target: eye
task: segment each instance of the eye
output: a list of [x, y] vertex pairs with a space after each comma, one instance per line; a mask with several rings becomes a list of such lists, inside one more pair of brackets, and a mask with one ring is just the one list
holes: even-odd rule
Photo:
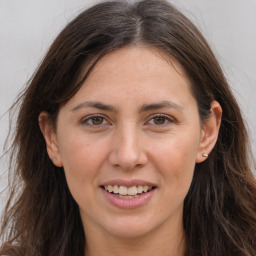
[[172, 118], [166, 115], [160, 114], [154, 116], [146, 123], [150, 125], [163, 126], [170, 124], [174, 122]]
[[109, 124], [105, 118], [101, 116], [89, 116], [82, 120], [82, 124], [88, 126], [100, 127], [106, 125], [108, 125]]

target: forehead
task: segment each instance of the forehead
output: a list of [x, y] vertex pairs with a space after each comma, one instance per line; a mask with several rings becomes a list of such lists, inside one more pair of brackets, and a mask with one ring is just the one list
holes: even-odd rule
[[[182, 77], [189, 82], [189, 81], [181, 65], [172, 57], [165, 52], [153, 47], [148, 47], [138, 45], [140, 46], [128, 46], [114, 51], [109, 53], [100, 59], [92, 71], [92, 73], [89, 77], [89, 79], [93, 76], [94, 80], [96, 78], [100, 79], [101, 78], [107, 79], [108, 77], [112, 79], [111, 75], [115, 75], [117, 78], [120, 74], [125, 75], [124, 79], [131, 74], [138, 74], [134, 78], [146, 79], [150, 72], [152, 76], [163, 75], [165, 72], [170, 74], [170, 76], [172, 72], [172, 77], [175, 78], [174, 73], [178, 73]], [[106, 72], [108, 75], [106, 78], [101, 75]], [[101, 74], [97, 76], [100, 72]], [[131, 79], [133, 77], [128, 77]]]
[[148, 99], [162, 101], [166, 100], [166, 94], [175, 96], [182, 94], [185, 96], [191, 96], [191, 89], [190, 82], [180, 64], [173, 58], [155, 48], [138, 46], [132, 46], [113, 51], [101, 58], [95, 66], [77, 94], [69, 101], [75, 101], [80, 98], [90, 98], [90, 100], [107, 99], [111, 97], [111, 101], [120, 97], [124, 100], [138, 97], [139, 101], [143, 100], [141, 96]]

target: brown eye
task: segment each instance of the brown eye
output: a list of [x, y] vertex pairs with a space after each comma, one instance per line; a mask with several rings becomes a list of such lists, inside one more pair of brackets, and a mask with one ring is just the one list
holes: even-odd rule
[[90, 116], [86, 118], [87, 119], [82, 120], [82, 124], [89, 127], [95, 127], [95, 128], [104, 126], [104, 125], [108, 124], [107, 120], [104, 117], [100, 116]]
[[159, 114], [154, 116], [146, 123], [149, 125], [153, 125], [160, 128], [163, 127], [170, 125], [175, 121], [170, 117], [170, 116], [162, 114]]
[[166, 120], [166, 117], [160, 116], [156, 116], [158, 117], [154, 117], [153, 120], [154, 124], [159, 125], [165, 124]]
[[92, 117], [91, 119], [91, 123], [94, 125], [101, 125], [103, 123], [104, 119], [101, 117]]

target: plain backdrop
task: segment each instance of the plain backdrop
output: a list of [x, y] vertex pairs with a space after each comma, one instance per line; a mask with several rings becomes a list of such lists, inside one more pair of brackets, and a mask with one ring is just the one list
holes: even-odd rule
[[[0, 0], [0, 156], [4, 153], [4, 144], [9, 128], [8, 114], [5, 114], [36, 68], [51, 43], [63, 27], [82, 10], [91, 5], [100, 1], [92, 0]], [[169, 0], [173, 3], [196, 24], [206, 37], [222, 66], [225, 74], [242, 108], [249, 130], [254, 156], [256, 155], [256, 14], [256, 0], [175, 0]], [[4, 157], [0, 158], [0, 190], [2, 190], [7, 186], [8, 153]], [[0, 201], [0, 213], [2, 207], [3, 199], [3, 195]]]

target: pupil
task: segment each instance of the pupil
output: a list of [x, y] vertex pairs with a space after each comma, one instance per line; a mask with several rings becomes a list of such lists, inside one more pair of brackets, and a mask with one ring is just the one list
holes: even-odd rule
[[102, 124], [103, 120], [103, 118], [99, 117], [93, 117], [92, 121], [94, 125], [98, 125]]
[[156, 117], [154, 118], [155, 124], [164, 124], [165, 120], [165, 118], [163, 117]]

